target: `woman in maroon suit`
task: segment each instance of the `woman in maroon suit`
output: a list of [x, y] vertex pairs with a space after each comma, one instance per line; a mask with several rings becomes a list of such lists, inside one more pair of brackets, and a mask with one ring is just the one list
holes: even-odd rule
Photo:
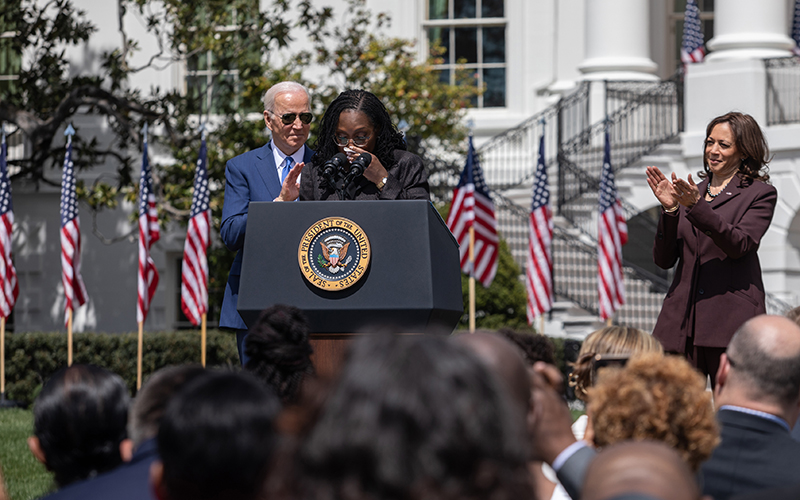
[[760, 127], [751, 116], [734, 112], [712, 119], [707, 128], [704, 157], [704, 172], [698, 174], [703, 181], [696, 185], [690, 174], [687, 180], [680, 179], [673, 173], [670, 181], [657, 167], [647, 167], [647, 181], [662, 206], [653, 252], [655, 264], [667, 270], [678, 263], [673, 282], [666, 296], [653, 335], [663, 344], [665, 351], [683, 353], [702, 372], [709, 375], [714, 384], [720, 354], [724, 352], [733, 334], [744, 321], [765, 311], [765, 294], [757, 252], [761, 239], [769, 227], [777, 200], [777, 190], [768, 183], [767, 165], [770, 153]]

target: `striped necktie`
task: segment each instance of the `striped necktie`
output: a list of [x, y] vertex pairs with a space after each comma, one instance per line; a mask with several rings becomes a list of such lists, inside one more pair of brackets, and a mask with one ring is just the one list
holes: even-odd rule
[[284, 162], [280, 176], [281, 185], [283, 185], [284, 181], [295, 162], [291, 156], [287, 156]]

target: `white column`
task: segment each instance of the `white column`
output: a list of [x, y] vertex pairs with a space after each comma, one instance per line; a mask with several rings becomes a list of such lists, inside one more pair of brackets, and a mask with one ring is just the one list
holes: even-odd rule
[[715, 2], [714, 23], [715, 36], [706, 44], [710, 52], [705, 59], [709, 61], [738, 59], [758, 59], [790, 56], [795, 42], [788, 36], [790, 11], [786, 0], [726, 0]]
[[586, 80], [657, 80], [655, 74], [658, 65], [650, 59], [650, 47], [648, 30], [650, 25], [649, 0], [585, 0], [585, 21], [586, 33], [585, 59], [579, 67]]

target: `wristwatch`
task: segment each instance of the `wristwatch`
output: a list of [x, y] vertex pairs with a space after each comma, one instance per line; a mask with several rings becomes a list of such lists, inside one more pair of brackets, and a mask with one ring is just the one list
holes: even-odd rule
[[382, 190], [386, 183], [388, 178], [387, 177], [383, 177], [380, 182], [377, 183], [376, 186], [379, 190]]

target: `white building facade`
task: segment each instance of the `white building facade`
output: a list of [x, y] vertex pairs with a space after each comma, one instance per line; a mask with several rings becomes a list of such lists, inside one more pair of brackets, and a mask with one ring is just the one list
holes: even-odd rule
[[[653, 164], [683, 177], [702, 169], [702, 146], [707, 122], [715, 116], [735, 109], [753, 115], [764, 128], [774, 157], [769, 172], [780, 197], [773, 222], [759, 249], [766, 288], [779, 307], [800, 303], [800, 88], [776, 85], [776, 75], [794, 75], [800, 83], [800, 68], [787, 60], [795, 46], [790, 34], [794, 2], [789, 0], [700, 0], [701, 19], [708, 41], [706, 62], [688, 66], [684, 80], [672, 79], [678, 66], [685, 0], [367, 0], [373, 12], [389, 12], [393, 22], [384, 35], [415, 39], [422, 60], [434, 40], [446, 48], [443, 64], [438, 67], [444, 80], [449, 78], [462, 60], [487, 89], [466, 116], [474, 123], [476, 145], [482, 148], [487, 180], [502, 200], [528, 210], [539, 134], [545, 133], [551, 189], [560, 227], [574, 239], [565, 247], [592, 246], [592, 229], [575, 224], [566, 201], [569, 177], [583, 175], [567, 168], [562, 155], [580, 169], [583, 162], [594, 165], [602, 149], [601, 134], [606, 116], [615, 116], [617, 185], [627, 204], [629, 215], [652, 214], [657, 204], [644, 180], [644, 165]], [[58, 231], [58, 188], [17, 185], [13, 187], [17, 232], [14, 249], [20, 281], [20, 296], [15, 313], [15, 331], [48, 330], [63, 328]], [[76, 329], [114, 332], [135, 330], [137, 245], [130, 216], [133, 206], [101, 213], [96, 221], [85, 215], [82, 220], [84, 238], [83, 273], [90, 300], [76, 315]], [[165, 231], [152, 252], [162, 278], [145, 327], [149, 330], [173, 329], [178, 325], [182, 230]], [[100, 29], [92, 41], [94, 53], [113, 48], [119, 39], [116, 24], [116, 5], [76, 0]], [[192, 72], [177, 63], [165, 69], [139, 74], [132, 85], [145, 90], [152, 85], [186, 89]], [[501, 216], [500, 227], [521, 263], [525, 232]], [[545, 327], [547, 334], [580, 336], [591, 327], [571, 327], [567, 319], [550, 318]], [[91, 70], [90, 50], [74, 49], [70, 54], [77, 71]], [[643, 241], [625, 257], [635, 262], [645, 262], [652, 241]], [[103, 124], [82, 123], [82, 133], [104, 135]], [[126, 25], [142, 32], [141, 21], [129, 12]], [[655, 128], [654, 121], [669, 122], [670, 133]], [[576, 139], [583, 130], [591, 132], [581, 146]], [[156, 48], [143, 45], [142, 58]], [[657, 313], [657, 300], [646, 307]], [[48, 177], [57, 180], [61, 173], [53, 171]], [[648, 99], [647, 107], [631, 103]], [[631, 283], [629, 293], [642, 284]], [[661, 94], [672, 96], [669, 105]]]

